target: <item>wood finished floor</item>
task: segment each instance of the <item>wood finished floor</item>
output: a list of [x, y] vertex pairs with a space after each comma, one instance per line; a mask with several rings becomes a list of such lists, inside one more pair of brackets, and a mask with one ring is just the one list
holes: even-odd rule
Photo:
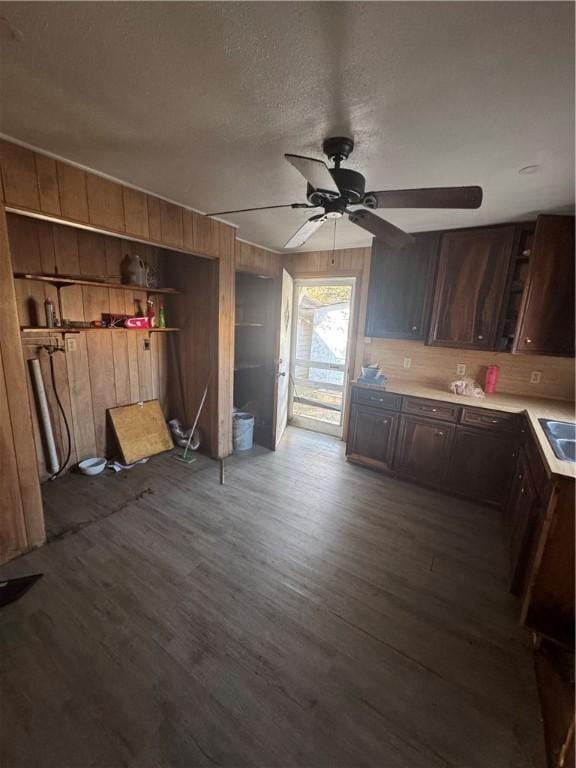
[[502, 524], [497, 512], [402, 483], [345, 462], [342, 442], [291, 427], [276, 454], [263, 451], [229, 460], [225, 487], [219, 486], [217, 464], [204, 460], [188, 468], [165, 455], [125, 473], [87, 480], [73, 474], [44, 487], [53, 543], [0, 569], [3, 578], [42, 570], [46, 575], [23, 600], [1, 611], [1, 768], [117, 768], [192, 768], [196, 766], [328, 768], [527, 768], [544, 766], [538, 704], [528, 637], [516, 624], [517, 603], [507, 594]]

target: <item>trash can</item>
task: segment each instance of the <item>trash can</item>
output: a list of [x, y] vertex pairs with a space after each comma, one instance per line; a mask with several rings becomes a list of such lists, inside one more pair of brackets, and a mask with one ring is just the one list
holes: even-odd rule
[[254, 417], [252, 414], [244, 412], [236, 412], [233, 416], [233, 447], [234, 451], [250, 450], [253, 446]]

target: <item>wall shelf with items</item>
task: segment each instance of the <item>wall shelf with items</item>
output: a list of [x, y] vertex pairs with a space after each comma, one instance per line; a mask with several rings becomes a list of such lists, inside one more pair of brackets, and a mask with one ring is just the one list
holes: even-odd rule
[[21, 327], [21, 333], [25, 334], [32, 333], [42, 333], [46, 334], [59, 333], [63, 334], [101, 331], [116, 332], [116, 331], [156, 333], [157, 332], [179, 332], [180, 328], [169, 327], [165, 328], [123, 328], [81, 327]]
[[113, 282], [108, 282], [104, 279], [100, 280], [89, 280], [79, 276], [68, 276], [53, 274], [14, 272], [14, 279], [23, 279], [49, 283], [59, 288], [77, 285], [92, 287], [101, 287], [118, 290], [129, 290], [146, 292], [148, 295], [165, 294], [177, 294], [180, 292], [172, 288], [151, 287]]

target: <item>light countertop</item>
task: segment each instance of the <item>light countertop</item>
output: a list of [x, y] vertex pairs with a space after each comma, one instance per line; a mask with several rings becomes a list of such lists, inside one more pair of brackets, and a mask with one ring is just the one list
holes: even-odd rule
[[575, 406], [572, 402], [510, 394], [497, 394], [487, 395], [482, 399], [468, 396], [456, 395], [438, 386], [414, 382], [396, 382], [390, 379], [385, 386], [368, 384], [363, 382], [351, 382], [356, 386], [368, 389], [385, 391], [401, 395], [424, 398], [473, 407], [515, 413], [525, 413], [529, 421], [543, 457], [551, 474], [572, 478], [576, 478], [576, 464], [557, 459], [538, 419], [543, 418], [576, 423]]

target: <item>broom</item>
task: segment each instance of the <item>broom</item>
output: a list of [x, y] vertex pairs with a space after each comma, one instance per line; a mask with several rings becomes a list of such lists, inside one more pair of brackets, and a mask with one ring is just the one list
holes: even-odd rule
[[188, 453], [199, 418], [208, 392], [208, 388], [212, 377], [210, 376], [204, 391], [199, 408], [197, 413], [185, 448], [183, 454], [174, 455], [174, 458], [189, 465], [190, 464], [197, 460], [192, 456], [188, 458]]

